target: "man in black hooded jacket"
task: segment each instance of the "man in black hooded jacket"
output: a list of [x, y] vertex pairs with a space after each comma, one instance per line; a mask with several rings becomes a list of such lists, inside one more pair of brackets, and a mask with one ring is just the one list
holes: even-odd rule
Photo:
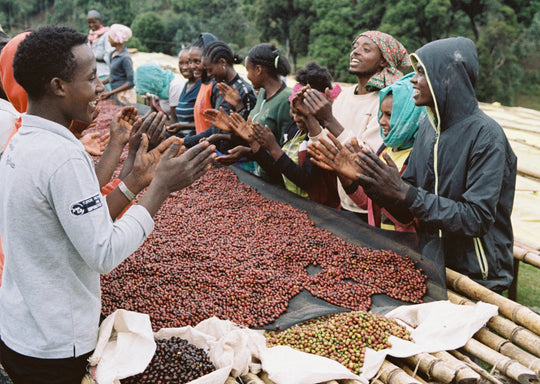
[[415, 104], [426, 106], [427, 116], [420, 124], [418, 134], [405, 171], [401, 177], [390, 157], [384, 162], [365, 150], [360, 157], [363, 171], [358, 180], [370, 197], [385, 207], [401, 221], [408, 222], [414, 217], [419, 221], [419, 233], [440, 238], [447, 266], [468, 276], [492, 290], [499, 292], [508, 287], [513, 279], [513, 237], [511, 217], [515, 188], [517, 160], [501, 127], [479, 109], [474, 89], [478, 73], [478, 59], [474, 43], [467, 38], [460, 37], [434, 41], [421, 48], [410, 57], [417, 74], [410, 80], [413, 84]]

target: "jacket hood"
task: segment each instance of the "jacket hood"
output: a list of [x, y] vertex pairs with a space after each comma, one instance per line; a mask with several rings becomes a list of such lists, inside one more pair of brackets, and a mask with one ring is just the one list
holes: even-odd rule
[[471, 115], [478, 106], [474, 88], [478, 75], [479, 63], [476, 49], [472, 40], [462, 37], [456, 37], [434, 41], [425, 45], [411, 55], [411, 61], [415, 71], [419, 63], [423, 66], [435, 103], [435, 110], [427, 109], [434, 126], [443, 130]]

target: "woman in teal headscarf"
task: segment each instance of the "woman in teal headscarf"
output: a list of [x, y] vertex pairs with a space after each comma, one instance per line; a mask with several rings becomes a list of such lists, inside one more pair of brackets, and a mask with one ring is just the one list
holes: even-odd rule
[[[410, 79], [415, 73], [410, 73], [391, 85], [384, 88], [379, 92], [380, 104], [378, 116], [381, 135], [383, 139], [383, 143], [377, 152], [378, 156], [382, 158], [382, 154], [386, 152], [397, 166], [401, 173], [405, 170], [408, 158], [413, 146], [422, 114], [425, 114], [424, 107], [416, 107], [412, 98], [413, 88]], [[406, 232], [415, 232], [414, 222], [404, 225], [396, 220], [385, 210], [380, 208], [366, 195], [360, 186], [348, 196], [357, 204], [367, 205], [368, 215], [368, 224], [382, 228]]]
[[[413, 88], [410, 80], [414, 73], [411, 73], [379, 91], [380, 103], [378, 116], [381, 135], [383, 139], [383, 143], [376, 153], [382, 158], [383, 153], [387, 153], [397, 166], [401, 173], [405, 170], [408, 158], [413, 146], [418, 129], [419, 122], [425, 114], [425, 108], [415, 106], [412, 96]], [[350, 179], [351, 173], [346, 171], [356, 168], [354, 151], [360, 150], [351, 146], [342, 147], [335, 139], [333, 145], [324, 140], [315, 146], [316, 153], [312, 153], [315, 157], [315, 163], [327, 169], [331, 168], [338, 173], [339, 179], [349, 179], [349, 183], [342, 181], [344, 185], [350, 185], [344, 189], [353, 201], [360, 207], [368, 210], [368, 223], [377, 227], [405, 232], [415, 232], [415, 221], [403, 224], [396, 220], [385, 210], [380, 208], [370, 199], [355, 180]]]

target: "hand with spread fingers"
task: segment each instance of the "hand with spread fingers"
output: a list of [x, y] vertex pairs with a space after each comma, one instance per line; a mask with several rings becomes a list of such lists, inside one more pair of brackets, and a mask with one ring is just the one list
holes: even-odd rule
[[277, 142], [274, 135], [267, 125], [263, 126], [259, 123], [253, 123], [251, 126], [254, 138], [261, 146], [269, 151], [276, 148], [281, 149], [281, 148]]
[[177, 144], [178, 148], [175, 157], [186, 151], [186, 149], [182, 144], [184, 140], [173, 136], [163, 141], [152, 150], [148, 151], [149, 141], [146, 134], [142, 134], [141, 141], [138, 150], [137, 150], [131, 174], [139, 184], [140, 189], [142, 189], [149, 185], [152, 180], [153, 180], [156, 168], [162, 156], [169, 148], [173, 144]]
[[313, 143], [311, 150], [312, 155], [315, 159], [315, 163], [322, 168], [332, 170], [338, 173], [340, 176], [350, 180], [355, 180], [358, 178], [358, 174], [362, 172], [362, 168], [358, 165], [356, 160], [358, 155], [354, 150], [355, 147], [359, 149], [359, 147], [355, 137], [350, 146], [344, 146], [330, 133], [328, 133], [328, 137], [329, 141], [321, 138], [317, 143]]
[[326, 126], [326, 124], [334, 118], [332, 111], [332, 100], [328, 89], [326, 89], [326, 93], [324, 94], [314, 89], [308, 88], [304, 93], [304, 103], [307, 107], [310, 113], [314, 115], [321, 125]]
[[253, 132], [250, 126], [251, 120], [249, 117], [247, 122], [240, 114], [233, 112], [230, 116], [230, 125], [234, 133], [241, 138], [249, 143], [254, 141]]
[[161, 112], [155, 114], [154, 118], [151, 123], [147, 130], [145, 131], [148, 137], [149, 141], [149, 148], [150, 150], [158, 146], [164, 139], [166, 135], [166, 129], [165, 122], [166, 124], [167, 115]]
[[137, 109], [132, 106], [122, 108], [124, 109], [112, 119], [110, 127], [111, 139], [112, 142], [117, 142], [123, 146], [128, 143], [130, 138], [133, 125], [137, 120]]
[[399, 170], [393, 161], [387, 153], [383, 153], [384, 162], [374, 153], [364, 148], [357, 159], [357, 164], [362, 168], [362, 172], [358, 174], [357, 179], [362, 186], [368, 186], [373, 188], [379, 193], [387, 198], [399, 201], [404, 201], [410, 186], [402, 180]]
[[298, 114], [303, 116], [307, 116], [311, 114], [310, 109], [309, 109], [307, 104], [304, 102], [305, 98], [305, 93], [312, 88], [308, 85], [306, 85], [306, 86], [299, 90], [294, 96], [291, 102], [291, 108], [295, 114]]
[[[91, 132], [93, 133], [88, 133], [82, 136], [80, 139], [85, 149], [90, 155], [97, 156], [101, 156], [103, 153], [108, 143], [110, 138], [110, 134], [108, 132], [102, 135], [101, 133], [97, 132]], [[92, 128], [96, 125], [93, 123], [88, 126], [88, 128]]]
[[230, 121], [229, 117], [222, 107], [220, 107], [219, 111], [215, 109], [208, 109], [203, 112], [204, 116], [207, 118], [206, 122], [210, 123], [223, 131], [227, 132], [231, 132], [233, 130], [230, 126]]
[[240, 110], [243, 106], [242, 98], [235, 85], [234, 84], [232, 88], [227, 84], [223, 82], [219, 82], [217, 85], [217, 89], [219, 90], [220, 94], [228, 104], [229, 104], [236, 110]]
[[229, 150], [227, 155], [217, 157], [215, 160], [218, 163], [222, 165], [231, 165], [235, 163], [244, 157], [248, 156], [251, 152], [251, 148], [243, 146], [238, 146]]
[[343, 132], [344, 128], [334, 116], [332, 112], [332, 97], [329, 89], [327, 87], [324, 94], [314, 89], [309, 89], [305, 92], [304, 101], [309, 110], [311, 115], [313, 115], [322, 126], [327, 128], [336, 138]]
[[[122, 179], [131, 172], [136, 155], [140, 147], [141, 140], [143, 134], [146, 134], [149, 141], [149, 148], [150, 146], [150, 137], [154, 136], [155, 141], [159, 140], [161, 142], [159, 133], [164, 136], [164, 117], [165, 115], [154, 112], [148, 111], [145, 115], [137, 119], [133, 125], [130, 134], [128, 155], [121, 172], [119, 178]], [[151, 148], [152, 149], [158, 145], [159, 143]], [[160, 124], [161, 126], [161, 132], [160, 130]]]

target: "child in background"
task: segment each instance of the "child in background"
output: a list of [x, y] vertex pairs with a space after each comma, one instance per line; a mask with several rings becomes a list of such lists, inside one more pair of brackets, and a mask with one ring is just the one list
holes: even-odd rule
[[[298, 72], [296, 79], [298, 83], [293, 89], [293, 94], [289, 99], [290, 103], [290, 113], [293, 119], [288, 125], [284, 134], [284, 143], [281, 147], [268, 127], [257, 124], [253, 124], [253, 136], [261, 148], [257, 151], [251, 146], [254, 153], [252, 156], [264, 170], [270, 174], [277, 173], [282, 177], [285, 189], [312, 200], [335, 208], [339, 207], [336, 179], [334, 174], [313, 164], [310, 157], [307, 153], [308, 133], [315, 135], [319, 129], [319, 124], [313, 116], [308, 113], [303, 113], [302, 107], [303, 101], [303, 91], [307, 85], [323, 93], [329, 88], [333, 100], [342, 91], [338, 84], [332, 86], [332, 78], [327, 69], [314, 62], [308, 62], [305, 67]], [[274, 175], [269, 179], [276, 179]]]
[[[283, 76], [290, 74], [290, 65], [287, 59], [273, 44], [263, 43], [254, 47], [249, 51], [245, 61], [247, 76], [254, 88], [258, 90], [257, 102], [249, 116], [250, 120], [255, 123], [259, 123], [263, 126], [267, 125], [272, 132], [277, 142], [282, 145], [284, 140], [283, 135], [287, 126], [291, 120], [289, 100], [292, 91], [283, 80]], [[227, 155], [219, 157], [217, 161], [224, 165], [234, 164], [242, 158], [251, 154], [251, 149], [243, 144], [229, 150]], [[270, 176], [253, 162], [243, 162], [242, 167], [270, 181]]]

